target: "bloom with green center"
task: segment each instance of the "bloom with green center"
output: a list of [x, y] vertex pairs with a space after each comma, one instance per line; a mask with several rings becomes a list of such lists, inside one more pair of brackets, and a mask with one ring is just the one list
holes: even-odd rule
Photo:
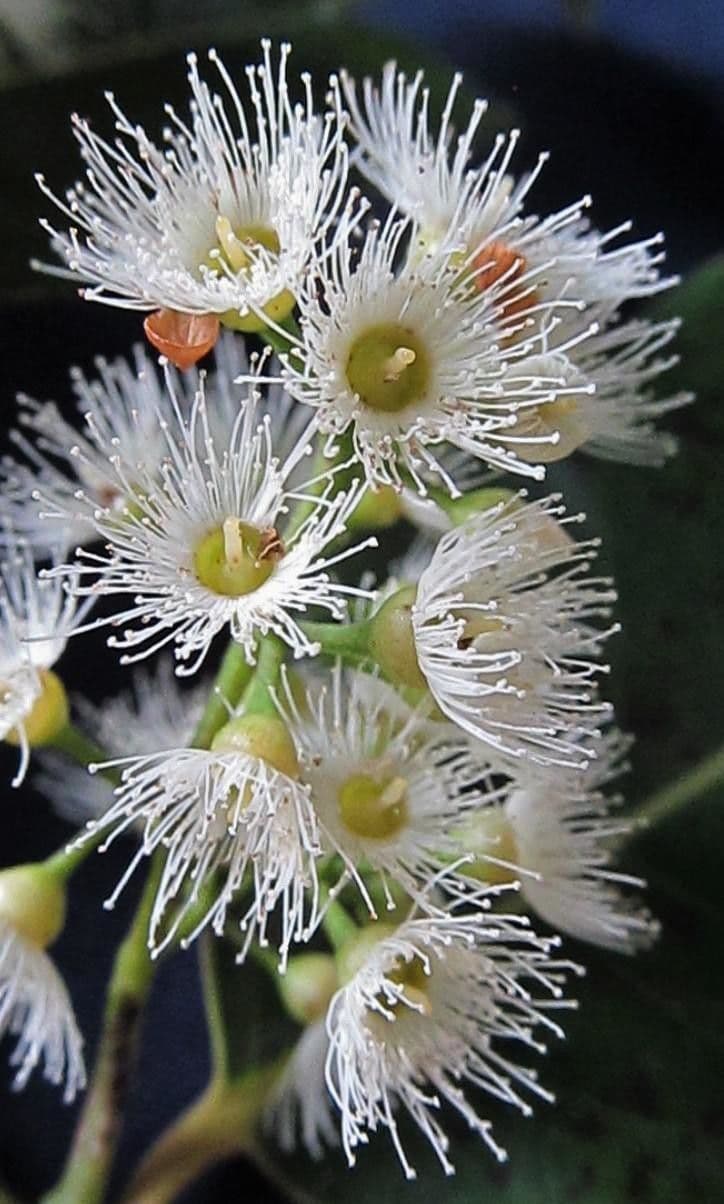
[[326, 1067], [327, 1086], [339, 1114], [342, 1143], [350, 1165], [355, 1164], [357, 1148], [368, 1141], [368, 1134], [381, 1128], [388, 1130], [408, 1180], [416, 1177], [397, 1126], [400, 1106], [421, 1129], [448, 1175], [454, 1170], [439, 1108], [443, 1101], [451, 1105], [500, 1161], [507, 1156], [493, 1137], [491, 1122], [480, 1117], [475, 1102], [463, 1092], [466, 1082], [530, 1115], [526, 1094], [549, 1100], [553, 1097], [538, 1083], [535, 1072], [517, 1058], [542, 1049], [536, 1029], [562, 1036], [560, 1028], [548, 1017], [547, 1008], [561, 1007], [564, 973], [575, 968], [550, 959], [557, 942], [537, 938], [521, 917], [484, 913], [491, 900], [482, 891], [476, 899], [476, 913], [455, 908], [450, 914], [413, 919], [391, 932], [381, 924], [381, 939], [373, 945], [359, 969], [333, 999], [326, 1019], [329, 1042]]
[[440, 872], [459, 850], [451, 833], [463, 817], [495, 796], [484, 755], [474, 750], [466, 736], [446, 721], [431, 721], [424, 705], [416, 710], [376, 675], [342, 670], [337, 664], [329, 684], [311, 676], [302, 695], [295, 696], [289, 682], [277, 700], [299, 749], [301, 778], [308, 786], [325, 848], [341, 859], [344, 877], [354, 882], [371, 914], [375, 914], [369, 875], [378, 876], [383, 896], [391, 907], [393, 884], [428, 906], [425, 889], [430, 877]]
[[[558, 496], [527, 504], [522, 495], [513, 495], [442, 536], [420, 577], [409, 616], [418, 668], [441, 711], [450, 719], [506, 759], [543, 765], [583, 766], [594, 753], [596, 721], [611, 710], [597, 695], [597, 679], [607, 668], [601, 663], [604, 641], [619, 628], [608, 621], [615, 596], [610, 580], [588, 574], [598, 545], [596, 540], [575, 541], [564, 532], [581, 515], [566, 517]], [[560, 536], [555, 535], [555, 522], [562, 524]]]
[[[122, 521], [87, 502], [83, 508], [104, 546], [98, 553], [79, 552], [80, 563], [57, 568], [57, 574], [73, 574], [75, 594], [109, 594], [121, 602], [120, 610], [97, 621], [123, 630], [108, 641], [123, 650], [125, 661], [136, 660], [172, 642], [184, 673], [193, 673], [202, 662], [215, 635], [226, 627], [252, 661], [258, 636], [274, 631], [299, 656], [310, 654], [314, 647], [297, 622], [297, 615], [316, 605], [338, 619], [345, 615], [347, 594], [361, 592], [334, 580], [328, 569], [357, 549], [353, 546], [327, 554], [328, 546], [341, 535], [365, 488], [362, 481], [336, 491], [333, 471], [316, 483], [304, 520], [286, 535], [287, 516], [299, 495], [307, 489], [303, 468], [314, 433], [312, 425], [293, 422], [278, 442], [287, 454], [280, 460], [274, 434], [287, 408], [274, 418], [253, 374], [236, 396], [236, 413], [231, 427], [212, 413], [202, 382], [188, 414], [175, 406], [172, 419], [158, 413], [166, 453], [153, 472], [139, 466], [135, 485], [143, 501], [137, 512], [127, 509]], [[109, 459], [119, 490], [128, 490], [126, 466]]]
[[118, 758], [109, 763], [121, 768], [122, 780], [113, 803], [104, 815], [88, 824], [88, 832], [108, 831], [104, 847], [130, 827], [142, 828], [142, 840], [106, 906], [112, 906], [137, 866], [158, 849], [164, 850], [164, 864], [149, 923], [149, 941], [156, 952], [168, 945], [191, 911], [196, 921], [192, 931], [184, 933], [186, 944], [206, 927], [223, 933], [229, 907], [235, 903], [242, 932], [240, 961], [254, 940], [265, 942], [272, 911], [281, 918], [276, 940], [283, 965], [292, 944], [306, 938], [317, 922], [316, 864], [320, 854], [319, 832], [307, 785], [300, 780], [290, 737], [278, 739], [279, 719], [263, 717], [272, 730], [270, 740], [245, 740], [243, 731], [227, 730], [247, 721], [235, 720], [218, 734], [210, 751], [176, 747], [146, 755]]
[[327, 255], [319, 264], [317, 276], [299, 294], [302, 337], [284, 362], [283, 376], [292, 395], [315, 408], [318, 427], [332, 436], [347, 431], [371, 484], [400, 486], [408, 476], [421, 494], [435, 476], [454, 494], [456, 486], [443, 465], [444, 448], [449, 444], [496, 468], [508, 469], [541, 479], [542, 469], [519, 458], [506, 433], [524, 410], [553, 401], [566, 386], [557, 364], [545, 371], [544, 315], [534, 329], [522, 322], [517, 340], [502, 340], [496, 316], [500, 301], [497, 288], [473, 290], [447, 253], [431, 251], [418, 258], [405, 253], [417, 234], [412, 223], [395, 216], [368, 230], [360, 251], [356, 237], [357, 214], [343, 214]]
[[[49, 744], [68, 722], [68, 703], [63, 684], [52, 668], [63, 653], [69, 634], [79, 629], [90, 602], [77, 607], [76, 600], [64, 590], [62, 581], [43, 578], [33, 563], [32, 550], [5, 526], [0, 544], [5, 546], [6, 556], [0, 563], [0, 738], [21, 748], [20, 766], [12, 784], [17, 787], [22, 781], [28, 766], [30, 748]], [[69, 580], [75, 580], [71, 567]]]
[[632, 833], [635, 825], [614, 813], [621, 799], [605, 790], [609, 783], [626, 769], [624, 758], [630, 742], [612, 726], [598, 742], [596, 758], [585, 769], [559, 774], [538, 771], [533, 767], [520, 768], [500, 803], [464, 820], [461, 832], [461, 850], [478, 854], [476, 862], [463, 870], [489, 882], [518, 880], [526, 905], [552, 927], [577, 939], [630, 955], [654, 942], [660, 928], [635, 893], [646, 885], [640, 878], [615, 870], [616, 845]]
[[46, 223], [53, 247], [65, 265], [58, 273], [85, 282], [84, 297], [125, 308], [218, 316], [223, 324], [240, 330], [260, 330], [267, 317], [280, 322], [287, 316], [345, 196], [348, 154], [343, 136], [344, 118], [336, 84], [331, 86], [328, 110], [316, 113], [309, 76], [302, 77], [302, 103], [293, 102], [286, 74], [290, 47], [284, 43], [275, 64], [270, 42], [262, 42], [263, 63], [246, 68], [246, 96], [239, 90], [214, 50], [208, 52], [220, 85], [220, 93], [200, 77], [196, 55], [188, 55], [191, 119], [185, 119], [171, 110], [165, 150], [154, 144], [141, 127], [127, 117], [112, 96], [108, 96], [122, 152], [94, 131], [86, 120], [75, 116], [72, 128], [86, 166], [87, 179], [59, 198], [39, 177], [41, 189], [69, 220], [72, 229], [66, 232]]

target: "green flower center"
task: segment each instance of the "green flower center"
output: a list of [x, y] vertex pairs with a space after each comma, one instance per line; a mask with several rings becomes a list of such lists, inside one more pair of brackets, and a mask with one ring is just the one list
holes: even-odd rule
[[[234, 228], [227, 216], [219, 215], [216, 220], [215, 229], [218, 243], [210, 252], [206, 260], [207, 266], [219, 273], [220, 262], [237, 275], [248, 271], [253, 261], [255, 249], [262, 247], [278, 256], [282, 247], [274, 228], [252, 224]], [[222, 325], [228, 328], [246, 333], [255, 333], [264, 329], [265, 321], [260, 315], [250, 310], [229, 309], [218, 315]], [[295, 297], [289, 289], [283, 289], [263, 306], [263, 313], [275, 322], [283, 322], [295, 307]]]
[[193, 562], [197, 580], [213, 592], [228, 597], [237, 597], [252, 593], [267, 581], [283, 553], [283, 547], [275, 529], [261, 530], [236, 518], [230, 517], [200, 540], [194, 551]]
[[406, 780], [401, 777], [391, 777], [380, 781], [369, 775], [355, 774], [346, 780], [338, 791], [338, 803], [341, 817], [346, 827], [356, 835], [367, 839], [382, 840], [396, 835], [408, 822], [408, 797]]
[[430, 363], [425, 345], [411, 329], [396, 323], [383, 323], [369, 328], [354, 341], [351, 347], [346, 367], [346, 376], [350, 389], [371, 409], [387, 413], [396, 413], [422, 400], [428, 390], [430, 379]]
[[252, 261], [255, 248], [262, 247], [276, 254], [280, 253], [280, 244], [278, 236], [272, 228], [259, 225], [250, 225], [234, 228], [227, 217], [219, 216], [216, 220], [215, 227], [218, 243], [212, 250], [209, 257], [209, 265], [214, 267], [220, 259], [235, 273], [248, 269]]

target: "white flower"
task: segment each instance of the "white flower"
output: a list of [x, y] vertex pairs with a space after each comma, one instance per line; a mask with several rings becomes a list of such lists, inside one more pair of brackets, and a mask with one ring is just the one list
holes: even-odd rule
[[[523, 216], [523, 206], [549, 155], [540, 155], [535, 167], [516, 182], [509, 172], [520, 131], [498, 135], [486, 159], [478, 166], [472, 165], [476, 135], [487, 104], [477, 99], [463, 134], [453, 138], [452, 115], [462, 76], [454, 75], [437, 133], [430, 127], [429, 94], [420, 71], [409, 82], [393, 61], [384, 67], [380, 89], [368, 78], [363, 81], [361, 101], [353, 79], [342, 73], [342, 84], [352, 117], [352, 131], [358, 143], [355, 161], [360, 170], [397, 209], [415, 219], [423, 246], [441, 248], [469, 259], [483, 288], [496, 283], [508, 290], [503, 309], [528, 310], [537, 297], [573, 296], [585, 308], [595, 303], [598, 320], [608, 321], [626, 299], [651, 295], [675, 282], [659, 276], [661, 236], [622, 246], [615, 242], [631, 228], [628, 222], [604, 234], [592, 228], [583, 215], [592, 202], [587, 196], [549, 217]], [[580, 322], [575, 306], [565, 312], [569, 321]], [[526, 300], [522, 287], [526, 279], [534, 286]]]
[[299, 1129], [302, 1142], [310, 1156], [316, 1160], [323, 1158], [324, 1147], [337, 1144], [337, 1133], [331, 1098], [326, 1088], [325, 1065], [329, 1042], [324, 1021], [317, 1021], [303, 1031], [285, 1068], [272, 1093], [264, 1116], [265, 1128], [273, 1133], [281, 1149], [291, 1153], [297, 1145], [297, 1127]]
[[[552, 926], [579, 939], [629, 955], [654, 941], [660, 928], [647, 910], [622, 893], [621, 888], [644, 888], [643, 880], [611, 869], [617, 843], [633, 831], [634, 824], [611, 816], [611, 808], [622, 800], [607, 798], [602, 788], [625, 768], [620, 762], [629, 744], [614, 728], [599, 742], [598, 757], [583, 770], [551, 775], [524, 768], [512, 784], [505, 804], [472, 820], [469, 831], [494, 835], [499, 848], [488, 846], [487, 855], [495, 865], [503, 855], [502, 865], [519, 880], [521, 892], [531, 909]], [[479, 851], [485, 853], [484, 844], [479, 842]]]
[[71, 370], [71, 381], [77, 408], [87, 431], [82, 434], [66, 420], [54, 402], [41, 403], [24, 395], [19, 396], [21, 429], [10, 432], [12, 439], [28, 463], [3, 463], [3, 507], [16, 531], [25, 538], [38, 556], [46, 554], [48, 547], [71, 549], [77, 543], [90, 543], [98, 537], [88, 517], [78, 513], [74, 501], [78, 488], [99, 507], [120, 512], [131, 500], [122, 490], [111, 461], [116, 461], [133, 482], [138, 471], [154, 472], [164, 454], [165, 442], [160, 420], [170, 421], [174, 410], [150, 356], [139, 346], [134, 349], [133, 363], [121, 358], [109, 362], [99, 357], [95, 362], [98, 377], [90, 381], [78, 367]]
[[395, 906], [389, 883], [396, 884], [422, 904], [429, 880], [459, 852], [452, 832], [466, 813], [490, 800], [496, 793], [485, 782], [488, 766], [464, 734], [452, 724], [431, 721], [423, 709], [412, 709], [392, 688], [370, 674], [344, 671], [337, 663], [328, 686], [315, 675], [299, 700], [289, 683], [279, 705], [298, 750], [302, 779], [309, 787], [325, 848], [340, 857], [345, 875], [355, 883], [372, 915], [376, 911], [368, 889], [370, 871], [379, 876], [389, 908]]
[[572, 542], [558, 522], [564, 513], [557, 496], [524, 505], [518, 495], [507, 503], [500, 503], [442, 537], [419, 581], [411, 618], [419, 667], [437, 703], [450, 719], [506, 757], [525, 758], [540, 764], [577, 765], [591, 756], [591, 719], [607, 708], [596, 700], [596, 675], [606, 670], [598, 661], [604, 639], [618, 628], [597, 629], [590, 622], [607, 617], [615, 597], [608, 580], [586, 575], [598, 541]]
[[46, 223], [53, 245], [67, 266], [61, 273], [87, 282], [85, 298], [134, 309], [164, 308], [189, 314], [214, 314], [237, 326], [268, 305], [277, 319], [288, 313], [310, 263], [321, 251], [322, 241], [339, 205], [346, 182], [347, 149], [343, 139], [343, 118], [336, 90], [331, 91], [333, 109], [315, 116], [310, 78], [302, 76], [303, 102], [293, 105], [287, 88], [288, 45], [281, 45], [278, 66], [273, 65], [270, 43], [263, 41], [263, 64], [247, 67], [248, 109], [215, 51], [209, 53], [226, 95], [215, 93], [199, 76], [196, 55], [189, 55], [190, 118], [188, 122], [167, 107], [170, 123], [164, 134], [165, 150], [155, 146], [142, 128], [131, 122], [108, 94], [118, 135], [112, 144], [97, 135], [83, 118], [74, 117], [74, 133], [86, 166], [86, 183], [77, 183], [62, 200], [39, 178], [40, 187], [68, 218], [72, 227], [65, 233]]
[[26, 545], [16, 540], [6, 528], [2, 542], [6, 545], [7, 558], [0, 562], [0, 739], [14, 733], [21, 749], [20, 766], [12, 784], [16, 787], [23, 780], [29, 760], [29, 746], [25, 725], [45, 690], [49, 671], [63, 653], [68, 637], [81, 621], [89, 604], [76, 611], [76, 601], [67, 595], [61, 581], [40, 579], [35, 569], [31, 552]]
[[[569, 392], [555, 360], [548, 378], [540, 369], [542, 331], [548, 328], [543, 314], [540, 328], [528, 333], [529, 316], [501, 321], [499, 289], [476, 289], [447, 253], [428, 253], [397, 266], [404, 243], [414, 232], [411, 224], [392, 215], [383, 226], [370, 226], [358, 256], [352, 219], [341, 220], [327, 259], [320, 265], [317, 277], [298, 296], [303, 339], [283, 361], [286, 386], [299, 401], [314, 407], [319, 428], [331, 436], [350, 430], [355, 450], [371, 483], [400, 486], [406, 471], [423, 494], [430, 474], [440, 476], [447, 487], [455, 491], [441, 464], [437, 448], [448, 443], [492, 465], [540, 478], [544, 470], [518, 460], [506, 437], [520, 410], [546, 405]], [[536, 353], [535, 367], [529, 371], [526, 359]]]
[[404, 1150], [396, 1119], [397, 1107], [405, 1108], [431, 1144], [446, 1173], [454, 1173], [439, 1112], [444, 1102], [452, 1106], [501, 1161], [507, 1156], [492, 1136], [490, 1121], [482, 1119], [462, 1088], [465, 1082], [530, 1115], [531, 1107], [523, 1096], [526, 1090], [549, 1101], [552, 1097], [538, 1084], [536, 1071], [518, 1063], [516, 1050], [545, 1052], [534, 1031], [541, 1026], [560, 1036], [562, 1032], [546, 1013], [551, 1007], [562, 1007], [561, 970], [573, 968], [550, 960], [549, 951], [556, 944], [535, 937], [521, 917], [474, 914], [410, 920], [374, 945], [358, 972], [332, 999], [327, 1021], [330, 1044], [327, 1063], [328, 1088], [341, 1113], [342, 1144], [351, 1165], [357, 1148], [378, 1128], [388, 1128], [407, 1178], [416, 1176]]
[[70, 1103], [86, 1082], [82, 1050], [83, 1044], [66, 988], [51, 959], [44, 951], [25, 938], [12, 926], [0, 918], [0, 1038], [6, 1034], [19, 1038], [10, 1062], [17, 1068], [14, 1083], [15, 1089], [23, 1089], [36, 1065], [43, 1060], [45, 1077], [55, 1085], [64, 1084], [64, 1101]]
[[[586, 341], [575, 360], [577, 370], [585, 380], [594, 383], [595, 393], [570, 397], [568, 412], [562, 415], [563, 430], [570, 421], [579, 422], [582, 450], [601, 458], [636, 464], [659, 466], [676, 451], [677, 441], [671, 434], [657, 430], [653, 422], [661, 416], [690, 402], [694, 394], [683, 392], [658, 400], [650, 387], [660, 374], [678, 362], [677, 355], [658, 355], [675, 336], [680, 326], [679, 320], [657, 323], [641, 320], [634, 320], [601, 332]], [[543, 407], [539, 412], [542, 422], [549, 420]]]
[[[183, 689], [174, 673], [172, 660], [161, 659], [152, 671], [141, 666], [134, 674], [132, 690], [107, 699], [97, 706], [83, 696], [73, 700], [80, 719], [80, 727], [112, 757], [147, 754], [181, 743], [189, 744], [208, 697], [209, 683], [200, 683], [191, 689]], [[50, 801], [61, 816], [75, 824], [100, 817], [113, 803], [114, 796], [112, 784], [101, 775], [89, 774], [85, 767], [69, 764], [66, 758], [52, 750], [39, 750], [40, 771], [34, 776], [34, 785]]]
[[[99, 553], [79, 549], [79, 563], [56, 570], [93, 583], [71, 587], [80, 595], [130, 595], [130, 604], [118, 613], [98, 618], [94, 626], [111, 624], [125, 629], [108, 642], [124, 651], [123, 663], [137, 660], [172, 642], [179, 661], [193, 661], [178, 672], [195, 673], [215, 636], [226, 626], [252, 661], [257, 635], [276, 632], [299, 657], [314, 650], [294, 617], [311, 606], [320, 606], [336, 617], [343, 617], [345, 597], [358, 591], [330, 579], [329, 568], [358, 549], [350, 547], [325, 558], [324, 549], [341, 534], [364, 486], [357, 482], [335, 494], [331, 474], [311, 498], [308, 492], [312, 482], [297, 487], [291, 478], [310, 449], [311, 428], [304, 429], [282, 464], [277, 458], [272, 439], [273, 420], [263, 410], [255, 377], [250, 380], [230, 433], [219, 443], [202, 388], [186, 419], [176, 406], [172, 422], [157, 414], [165, 439], [165, 455], [153, 474], [139, 464], [132, 479], [114, 456], [109, 459], [120, 493], [134, 499], [119, 513], [79, 491], [75, 507], [90, 518], [105, 546]], [[285, 530], [286, 515], [294, 502], [310, 503], [304, 520], [287, 536]]]
[[109, 834], [103, 848], [131, 826], [142, 829], [142, 843], [106, 906], [111, 907], [139, 863], [159, 848], [164, 854], [163, 868], [150, 919], [149, 942], [157, 953], [170, 941], [191, 911], [195, 916], [193, 932], [184, 938], [189, 941], [208, 924], [221, 934], [231, 902], [239, 904], [243, 937], [241, 957], [254, 939], [266, 944], [270, 916], [277, 908], [281, 927], [278, 946], [283, 966], [292, 941], [302, 940], [316, 921], [317, 897], [316, 861], [320, 848], [315, 817], [304, 785], [253, 756], [176, 747], [147, 756], [120, 758], [110, 764], [122, 766], [122, 779], [112, 806], [101, 819], [87, 825], [89, 833], [108, 828]]
[[[96, 360], [97, 377], [90, 379], [77, 367], [70, 371], [77, 410], [85, 428], [82, 434], [64, 418], [54, 402], [41, 403], [24, 395], [20, 396], [20, 429], [11, 431], [11, 438], [27, 462], [20, 464], [8, 458], [1, 464], [3, 510], [14, 535], [26, 539], [37, 557], [62, 547], [68, 553], [78, 544], [94, 543], [99, 537], [88, 515], [79, 512], [76, 503], [79, 488], [89, 505], [119, 514], [135, 501], [135, 486], [128, 496], [119, 483], [119, 470], [132, 483], [149, 476], [156, 477], [167, 448], [164, 426], [173, 425], [177, 413], [189, 418], [198, 389], [204, 388], [209, 423], [217, 446], [222, 446], [230, 439], [243, 393], [235, 378], [258, 377], [267, 364], [265, 358], [248, 361], [242, 340], [226, 331], [217, 343], [209, 371], [176, 373], [168, 364], [161, 376], [154, 360], [142, 346], [135, 346], [132, 359]], [[272, 383], [265, 392], [265, 406], [271, 420], [274, 444], [280, 459], [292, 451], [306, 424], [305, 416], [278, 384]], [[7, 536], [0, 530], [0, 542]]]
[[[461, 76], [454, 77], [437, 134], [431, 129], [428, 92], [419, 73], [409, 83], [391, 62], [384, 70], [380, 90], [365, 78], [360, 101], [354, 81], [343, 75], [343, 85], [353, 118], [352, 129], [358, 141], [357, 166], [384, 195], [418, 224], [420, 246], [442, 250], [458, 259], [482, 290], [498, 289], [501, 318], [525, 317], [536, 322], [556, 300], [555, 315], [543, 332], [546, 353], [559, 356], [561, 384], [579, 383], [580, 395], [561, 393], [562, 402], [521, 409], [517, 425], [509, 431], [509, 450], [532, 464], [557, 459], [590, 442], [592, 451], [638, 462], [657, 463], [672, 449], [671, 438], [657, 435], [649, 420], [684, 400], [657, 404], [638, 399], [639, 387], [665, 371], [673, 361], [649, 358], [674, 334], [676, 324], [616, 326], [623, 303], [661, 291], [676, 281], [660, 275], [662, 236], [622, 245], [631, 223], [601, 234], [584, 217], [590, 197], [545, 218], [524, 214], [524, 203], [548, 156], [541, 155], [534, 170], [515, 182], [508, 172], [519, 133], [498, 136], [486, 160], [478, 167], [471, 165], [475, 136], [486, 105], [478, 100], [463, 134], [453, 141], [451, 119]], [[537, 442], [516, 444], [518, 433], [537, 436]], [[604, 351], [618, 352], [609, 364], [601, 357]], [[546, 378], [557, 374], [549, 363], [542, 371]], [[590, 386], [596, 386], [597, 398], [589, 398]], [[590, 332], [602, 332], [592, 343]]]

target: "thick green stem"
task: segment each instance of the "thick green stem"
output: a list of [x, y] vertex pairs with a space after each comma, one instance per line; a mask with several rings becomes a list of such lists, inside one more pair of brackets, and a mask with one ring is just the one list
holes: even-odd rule
[[236, 705], [251, 677], [255, 668], [247, 662], [242, 647], [233, 641], [228, 646], [219, 670], [211, 693], [192, 740], [192, 746], [201, 749], [209, 748], [214, 736], [227, 720], [229, 716], [227, 704], [232, 707]]
[[151, 986], [154, 970], [147, 943], [149, 919], [163, 863], [157, 856], [152, 861], [142, 897], [128, 933], [117, 952], [108, 987], [102, 1030], [92, 1078], [63, 1174], [57, 1185], [44, 1199], [44, 1204], [98, 1204], [103, 1200], [123, 1118], [140, 1029], [141, 1014]]
[[691, 770], [667, 786], [651, 795], [632, 812], [632, 817], [643, 826], [649, 827], [672, 815], [685, 805], [706, 794], [716, 786], [724, 783], [724, 747], [721, 747], [702, 761]]
[[357, 662], [366, 658], [369, 654], [369, 644], [371, 625], [368, 620], [355, 623], [329, 623], [305, 621], [300, 624], [305, 634], [311, 640], [320, 644], [323, 653], [329, 656], [338, 656], [345, 660]]
[[268, 635], [261, 642], [258, 651], [256, 668], [243, 696], [242, 705], [244, 714], [276, 714], [276, 708], [269, 692], [278, 680], [285, 655], [285, 646], [276, 636]]
[[226, 1158], [240, 1154], [255, 1155], [255, 1131], [266, 1097], [281, 1068], [274, 1065], [249, 1072], [240, 1080], [229, 1083], [215, 1077], [203, 1094], [156, 1143], [142, 1162], [123, 1198], [124, 1204], [170, 1204], [183, 1189], [207, 1169]]

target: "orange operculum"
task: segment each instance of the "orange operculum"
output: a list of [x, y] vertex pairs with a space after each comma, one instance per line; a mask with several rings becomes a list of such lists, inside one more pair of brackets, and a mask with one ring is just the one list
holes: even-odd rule
[[213, 314], [194, 314], [168, 309], [160, 309], [148, 315], [144, 321], [144, 332], [151, 345], [169, 360], [173, 365], [182, 370], [190, 368], [212, 350], [219, 336], [220, 325], [218, 317]]
[[501, 282], [505, 295], [501, 297], [500, 310], [502, 320], [509, 320], [525, 312], [535, 303], [536, 297], [532, 290], [524, 288], [518, 294], [512, 288], [525, 272], [527, 267], [526, 261], [520, 252], [501, 241], [496, 240], [485, 245], [473, 259], [474, 281], [477, 288], [481, 292], [491, 288]]

